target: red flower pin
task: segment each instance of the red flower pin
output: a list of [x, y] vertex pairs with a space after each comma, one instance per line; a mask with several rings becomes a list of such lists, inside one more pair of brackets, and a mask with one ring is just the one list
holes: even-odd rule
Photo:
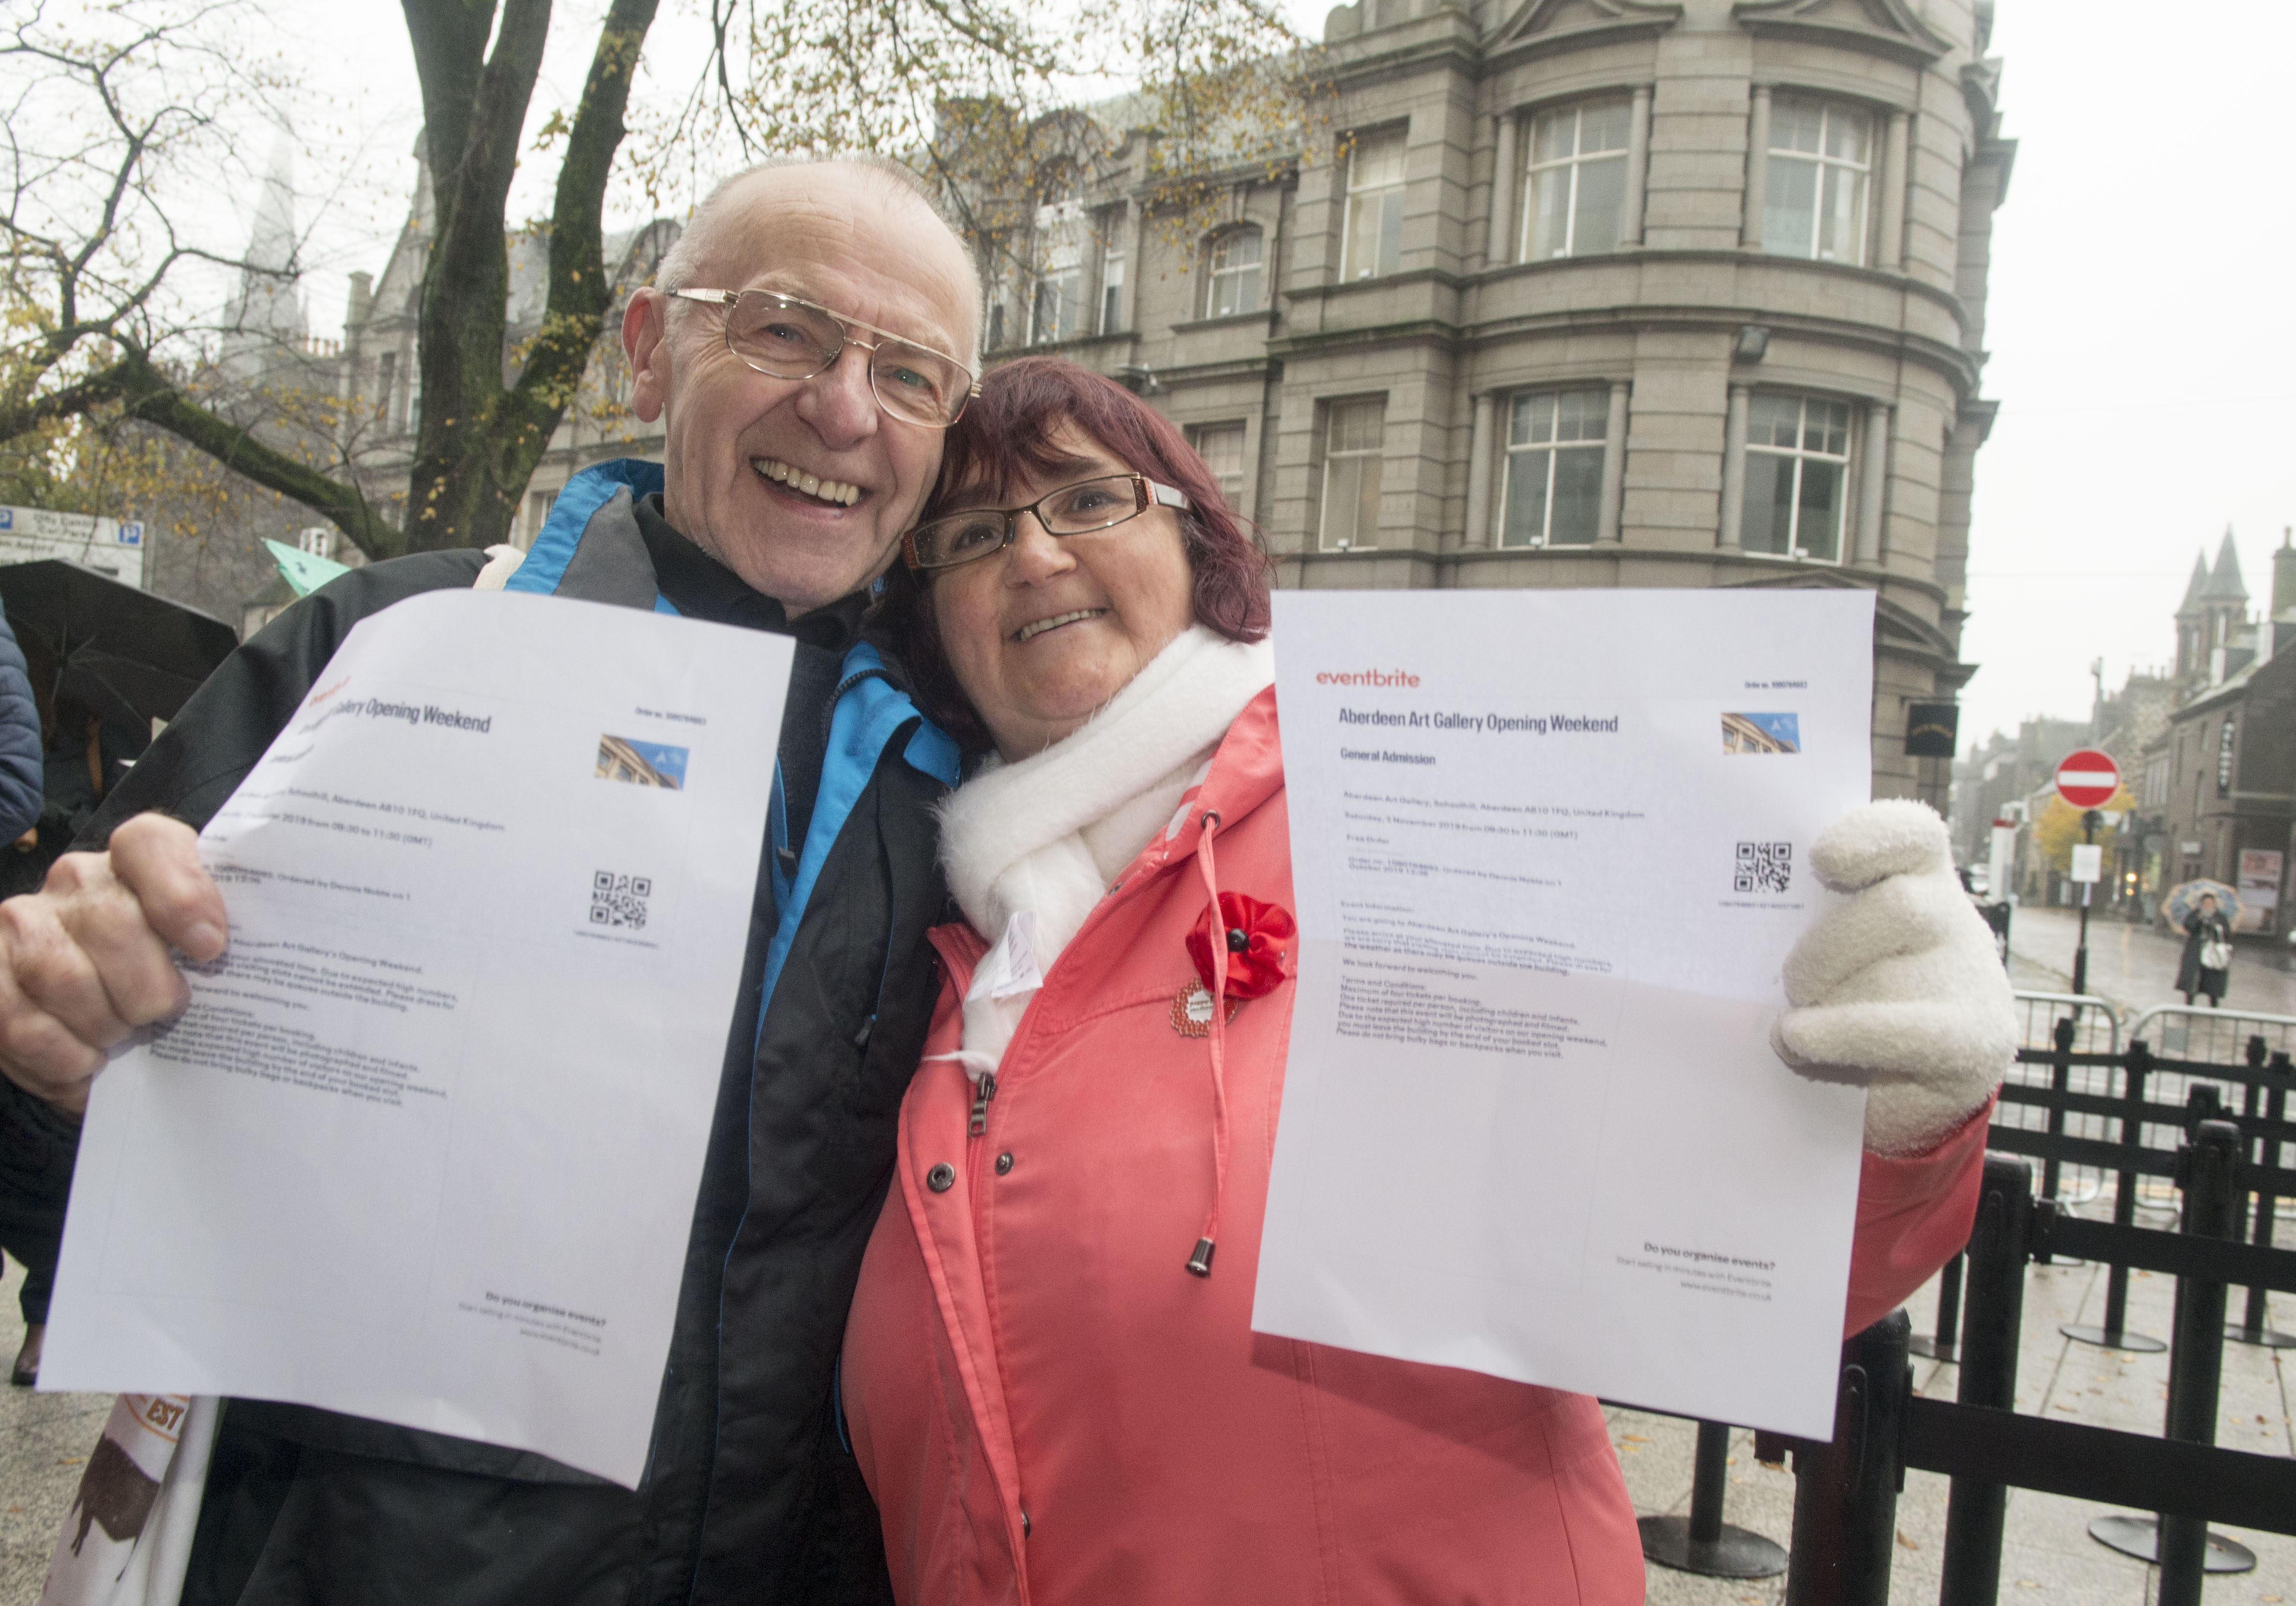
[[[1272, 992], [1285, 976], [1290, 944], [1298, 931], [1293, 918], [1283, 908], [1233, 891], [1219, 894], [1219, 909], [1227, 947], [1226, 996], [1232, 1001], [1249, 1000]], [[1201, 917], [1188, 933], [1185, 946], [1208, 992], [1213, 985], [1213, 956], [1206, 922]]]

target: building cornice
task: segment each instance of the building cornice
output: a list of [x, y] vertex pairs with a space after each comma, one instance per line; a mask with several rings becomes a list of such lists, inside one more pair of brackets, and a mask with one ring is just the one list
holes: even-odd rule
[[1338, 91], [1421, 73], [1431, 67], [1447, 66], [1472, 78], [1482, 70], [1482, 45], [1472, 20], [1447, 6], [1406, 24], [1377, 31], [1376, 44], [1364, 44], [1365, 36], [1328, 45], [1329, 83]]
[[1772, 37], [1880, 55], [1917, 67], [1928, 67], [1953, 49], [1953, 42], [1932, 29], [1905, 0], [1854, 0], [1868, 20], [1864, 27], [1841, 20], [1841, 0], [1734, 0], [1732, 19], [1757, 37]]
[[1957, 295], [1908, 275], [1856, 265], [1810, 261], [1748, 247], [1654, 249], [1639, 247], [1600, 255], [1496, 265], [1463, 274], [1435, 268], [1411, 269], [1371, 279], [1283, 288], [1278, 292], [1294, 303], [1326, 301], [1360, 292], [1414, 283], [1431, 283], [1454, 291], [1541, 275], [1611, 270], [1624, 264], [1648, 262], [1672, 265], [1700, 262], [1736, 267], [1754, 264], [1796, 272], [1855, 279], [1928, 301], [1950, 315], [1958, 325], [1966, 325], [1967, 312]]
[[[1423, 317], [1349, 328], [1300, 330], [1294, 318], [1292, 332], [1270, 340], [1269, 350], [1275, 355], [1310, 354], [1351, 346], [1383, 346], [1416, 341], [1440, 342], [1455, 350], [1472, 350], [1524, 334], [1595, 328], [1729, 328], [1757, 322], [1773, 331], [1913, 359], [1946, 375], [1960, 399], [1974, 399], [1980, 388], [1981, 358], [1963, 347], [1915, 333], [1902, 325], [1792, 314], [1719, 300], [1707, 303], [1617, 302], [1606, 307], [1502, 314], [1469, 323]], [[1513, 278], [1598, 265], [1613, 268], [1629, 254], [1617, 256], [1511, 265], [1463, 276], [1437, 269], [1420, 269], [1350, 284], [1314, 285], [1281, 292], [1296, 308], [1371, 294], [1402, 284], [1428, 284], [1456, 293]], [[1814, 264], [1737, 250], [1640, 251], [1630, 255], [1666, 262], [1702, 261], [1735, 265], [1755, 261], [1794, 270], [1856, 277], [1932, 302], [1963, 320], [1959, 299], [1904, 276], [1834, 264]]]
[[1562, 0], [1529, 0], [1494, 32], [1481, 54], [1481, 71], [1487, 76], [1544, 56], [1646, 39], [1653, 43], [1682, 19], [1684, 6], [1653, 0], [1590, 0], [1603, 19], [1555, 29], [1548, 25]]

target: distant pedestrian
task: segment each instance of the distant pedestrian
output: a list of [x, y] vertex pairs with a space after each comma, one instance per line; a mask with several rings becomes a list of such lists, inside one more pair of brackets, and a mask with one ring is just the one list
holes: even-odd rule
[[2226, 989], [2231, 955], [2230, 926], [2212, 894], [2200, 895], [2193, 914], [2183, 929], [2185, 936], [2176, 987], [2183, 992], [2186, 1004], [2193, 1004], [2196, 994], [2207, 996], [2210, 1009], [2219, 1007]]

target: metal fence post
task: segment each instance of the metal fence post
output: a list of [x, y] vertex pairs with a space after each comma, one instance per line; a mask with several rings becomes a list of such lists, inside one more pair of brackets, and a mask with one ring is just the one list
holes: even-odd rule
[[[2062, 1137], [2064, 1128], [2063, 1099], [2070, 1089], [2070, 1058], [2076, 1030], [2074, 1017], [2068, 1015], [2056, 1021], [2053, 1034], [2054, 1048], [2051, 1062], [2051, 1087], [2054, 1099], [2047, 1114], [2046, 1131], [2051, 1138]], [[2059, 1197], [2060, 1162], [2053, 1151], [2045, 1160], [2040, 1198], [2054, 1200]]]
[[[1958, 1396], [1961, 1403], [2006, 1410], [2013, 1409], [2026, 1264], [2030, 1256], [2034, 1212], [2031, 1168], [2027, 1160], [1989, 1154], [1984, 1163], [1980, 1198], [1969, 1248]], [[1993, 1606], [1997, 1595], [2006, 1496], [2005, 1486], [1956, 1478], [1951, 1482], [1941, 1570], [1940, 1606]]]
[[1786, 1606], [1888, 1606], [1897, 1500], [1903, 1480], [1903, 1430], [1912, 1386], [1908, 1355], [1909, 1319], [1901, 1308], [1853, 1337], [1844, 1344], [1833, 1439], [1826, 1445], [1803, 1445], [1796, 1450], [1793, 1537], [1784, 1600]]
[[[2161, 1339], [2125, 1330], [2129, 1272], [2124, 1264], [2109, 1265], [2104, 1316], [2101, 1327], [2063, 1323], [2059, 1330], [2067, 1338], [2096, 1346], [2140, 1353], [2157, 1353], [2167, 1347]], [[2132, 1040], [2122, 1058], [2123, 1077], [2119, 1145], [2125, 1154], [2133, 1156], [2141, 1145], [2148, 1079], [2153, 1067], [2152, 1052], [2144, 1039]], [[2112, 1219], [2116, 1227], [2133, 1226], [2139, 1174], [2126, 1163], [2116, 1174], [2116, 1192]]]
[[[2164, 1437], [2193, 1443], [2213, 1445], [2225, 1336], [2226, 1283], [2180, 1275], [2176, 1293]], [[2199, 1606], [2203, 1572], [2244, 1572], [2257, 1565], [2253, 1552], [2224, 1536], [2210, 1533], [2198, 1518], [2117, 1515], [2100, 1516], [2087, 1525], [2091, 1537], [2118, 1552], [2160, 1564], [2158, 1606]], [[2180, 1231], [2187, 1235], [2238, 1240], [2243, 1140], [2239, 1127], [2230, 1121], [2194, 1120], [2188, 1142], [2177, 1151], [2176, 1180], [2183, 1193]], [[2218, 1108], [2213, 1087], [2192, 1088], [2187, 1107], [2197, 1114], [2211, 1114]]]
[[1688, 1517], [1657, 1516], [1637, 1519], [1644, 1557], [1664, 1566], [1705, 1577], [1748, 1579], [1773, 1577], [1787, 1569], [1787, 1552], [1765, 1536], [1724, 1521], [1730, 1428], [1724, 1424], [1700, 1421], [1697, 1429], [1691, 1511]]
[[[2264, 1091], [2262, 1082], [2270, 1083], [2269, 1095], [2262, 1098], [2267, 1128], [2276, 1130], [2285, 1118], [2287, 1089], [2292, 1077], [2291, 1056], [2284, 1050], [2273, 1052], [2260, 1082], [2251, 1082], [2244, 1112], [2253, 1119]], [[2276, 1348], [2296, 1347], [2296, 1336], [2268, 1328], [2268, 1290], [2258, 1285], [2247, 1289], [2243, 1322], [2226, 1329], [2226, 1337], [2248, 1344]], [[2252, 1244], [2261, 1248], [2273, 1246], [2278, 1196], [2261, 1182], [2250, 1197], [2253, 1215]], [[2267, 1170], [2278, 1166], [2281, 1147], [2278, 1136], [2259, 1136], [2253, 1159], [2257, 1165]], [[2251, 1042], [2261, 1044], [2260, 1036]]]
[[[2225, 1283], [2183, 1277], [2177, 1286], [2166, 1427], [2167, 1437], [2201, 1444], [2214, 1444], [2227, 1291]], [[2178, 1153], [2178, 1180], [2184, 1190], [2182, 1231], [2188, 1235], [2236, 1239], [2243, 1141], [2236, 1124], [2210, 1120], [2201, 1124], [2192, 1142]], [[2200, 1606], [2208, 1544], [2206, 1523], [2193, 1518], [2164, 1517], [2160, 1520], [2160, 1577], [2158, 1606]]]
[[1910, 1353], [1951, 1363], [1958, 1355], [1958, 1333], [1966, 1252], [1957, 1252], [1940, 1271], [1934, 1337], [1915, 1336], [1909, 1341]]

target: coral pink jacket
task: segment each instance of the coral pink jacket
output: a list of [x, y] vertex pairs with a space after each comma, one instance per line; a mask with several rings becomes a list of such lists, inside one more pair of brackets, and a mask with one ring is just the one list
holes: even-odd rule
[[[1289, 1027], [1292, 984], [1242, 1006], [1225, 1034], [1230, 1153], [1218, 1250], [1208, 1281], [1185, 1271], [1215, 1184], [1208, 1045], [1172, 1025], [1174, 998], [1195, 978], [1183, 940], [1208, 903], [1196, 859], [1204, 812], [1216, 812], [1218, 885], [1294, 908], [1273, 692], [1238, 718], [1181, 828], [1145, 848], [1055, 963], [1007, 1050], [977, 1134], [972, 1085], [955, 1062], [927, 1060], [903, 1107], [897, 1179], [866, 1254], [843, 1352], [840, 1396], [854, 1448], [880, 1508], [896, 1592], [904, 1606], [1191, 1606], [1197, 1602], [1601, 1602], [1639, 1606], [1644, 1580], [1636, 1523], [1597, 1402], [1582, 1396], [1252, 1333], [1249, 1318]], [[1984, 1123], [1977, 1119], [1927, 1157], [1866, 1160], [1846, 1331], [1884, 1314], [1965, 1241], [1974, 1207]], [[962, 925], [934, 933], [947, 971], [928, 1054], [958, 1046], [961, 999], [986, 944]]]

